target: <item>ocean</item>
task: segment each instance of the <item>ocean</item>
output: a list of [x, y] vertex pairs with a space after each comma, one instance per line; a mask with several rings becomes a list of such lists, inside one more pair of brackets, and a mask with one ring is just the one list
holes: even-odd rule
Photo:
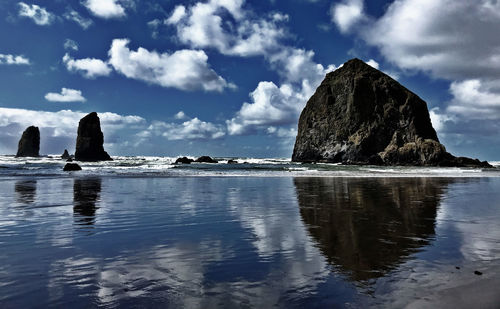
[[[36, 158], [0, 157], [0, 308], [88, 308], [147, 307], [198, 308], [265, 308], [272, 307], [295, 308], [499, 308], [500, 301], [500, 169], [387, 167], [292, 163], [287, 159], [221, 158], [218, 164], [172, 165], [176, 158], [160, 157], [115, 157], [113, 162], [81, 163], [83, 170], [78, 172], [63, 172], [64, 161], [55, 156]], [[226, 164], [229, 159], [236, 159], [239, 164]]]

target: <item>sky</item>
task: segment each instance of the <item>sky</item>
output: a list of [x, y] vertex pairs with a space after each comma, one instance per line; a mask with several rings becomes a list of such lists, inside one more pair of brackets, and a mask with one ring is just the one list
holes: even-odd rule
[[470, 156], [488, 160], [500, 160], [500, 1], [494, 0], [340, 0], [245, 0], [48, 0], [20, 1], [2, 0], [0, 4], [0, 154], [14, 154], [23, 129], [33, 124], [41, 128], [41, 154], [60, 154], [66, 149], [74, 153], [78, 121], [89, 112], [98, 112], [105, 137], [105, 148], [112, 155], [154, 155], [165, 156], [194, 155], [264, 157], [291, 157], [300, 111], [326, 75], [354, 56], [387, 73], [427, 102], [433, 124], [441, 141], [452, 154]]

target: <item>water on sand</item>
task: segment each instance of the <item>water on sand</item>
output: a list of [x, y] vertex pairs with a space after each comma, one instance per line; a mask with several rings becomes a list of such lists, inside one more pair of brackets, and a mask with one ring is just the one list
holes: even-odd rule
[[379, 306], [392, 308], [469, 307], [496, 308], [500, 300], [500, 177], [475, 177], [386, 177], [313, 177], [286, 171], [292, 176], [272, 177], [259, 175], [228, 177], [204, 174], [179, 176], [113, 175], [109, 172], [74, 174], [63, 177], [11, 173], [0, 177], [0, 305], [8, 308], [45, 307], [156, 307], [160, 306], [179, 307], [362, 307]]

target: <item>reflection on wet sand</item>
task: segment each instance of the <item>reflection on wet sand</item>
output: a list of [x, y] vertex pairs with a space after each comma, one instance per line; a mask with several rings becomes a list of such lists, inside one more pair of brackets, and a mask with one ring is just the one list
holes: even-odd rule
[[380, 277], [401, 263], [410, 255], [429, 243], [435, 233], [435, 219], [440, 201], [452, 179], [436, 178], [373, 178], [369, 179], [357, 178], [295, 178], [294, 182], [300, 208], [300, 214], [310, 233], [317, 242], [321, 250], [331, 264], [354, 281], [362, 281]]
[[24, 180], [20, 181], [15, 182], [15, 191], [17, 194], [17, 202], [23, 204], [32, 204], [35, 200], [36, 198], [37, 182], [36, 180]]
[[95, 214], [98, 207], [96, 207], [96, 203], [98, 203], [100, 199], [101, 185], [101, 178], [82, 178], [80, 179], [75, 179], [74, 182], [73, 192], [74, 196], [74, 207], [73, 207], [75, 218], [75, 222], [79, 225], [93, 225], [95, 220]]

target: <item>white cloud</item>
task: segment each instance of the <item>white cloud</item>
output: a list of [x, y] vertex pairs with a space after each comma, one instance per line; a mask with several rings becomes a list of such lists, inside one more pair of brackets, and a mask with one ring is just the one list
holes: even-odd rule
[[500, 28], [500, 2], [488, 0], [469, 1], [465, 0], [399, 0], [392, 3], [383, 16], [365, 29], [359, 34], [370, 44], [379, 47], [382, 54], [390, 61], [404, 69], [420, 70], [429, 72], [434, 76], [454, 80], [462, 80], [476, 78], [498, 77], [500, 73], [500, 41], [497, 36]]
[[371, 66], [376, 69], [379, 69], [379, 63], [372, 59], [371, 59], [365, 63]]
[[[244, 104], [234, 117], [226, 122], [229, 134], [245, 134], [261, 130], [268, 133], [289, 131], [291, 125], [295, 126], [299, 115], [306, 102], [324, 77], [327, 72], [333, 70], [334, 66], [325, 67], [313, 61], [314, 51], [291, 47], [280, 41], [288, 36], [288, 31], [282, 25], [290, 18], [286, 15], [278, 12], [258, 17], [252, 12], [243, 8], [244, 1], [211, 0], [206, 2], [198, 2], [190, 6], [179, 5], [174, 9], [169, 18], [165, 20], [165, 24], [175, 27], [177, 31], [177, 37], [180, 42], [194, 48], [212, 48], [225, 55], [246, 57], [259, 55], [265, 57], [273, 70], [277, 72], [282, 80], [281, 86], [269, 81], [260, 82], [255, 90], [250, 94], [252, 101]], [[274, 130], [267, 127], [283, 126], [282, 130]]]
[[187, 117], [187, 116], [183, 111], [179, 111], [174, 117], [176, 119], [180, 119], [180, 120], [188, 118]]
[[49, 25], [53, 22], [55, 18], [53, 14], [49, 12], [44, 8], [34, 4], [30, 5], [23, 2], [18, 2], [19, 10], [18, 14], [22, 17], [26, 17], [31, 19], [38, 25]]
[[363, 10], [364, 8], [363, 0], [344, 0], [343, 2], [333, 5], [331, 9], [331, 14], [332, 20], [337, 26], [341, 32], [346, 33], [350, 31], [354, 25], [364, 19], [365, 17]]
[[[314, 52], [293, 48], [284, 48], [282, 52], [276, 54], [269, 57], [269, 60], [276, 70], [283, 78], [285, 81], [279, 88], [274, 82], [260, 82], [257, 87], [250, 95], [251, 99], [251, 103], [244, 103], [241, 108], [234, 117], [226, 122], [229, 134], [234, 135], [247, 134], [257, 130], [263, 130], [271, 134], [278, 132], [283, 132], [274, 127], [279, 126], [284, 126], [283, 130], [289, 131], [295, 127], [300, 114], [306, 103], [324, 78], [327, 73], [335, 69], [334, 66], [323, 67], [323, 65], [313, 62]], [[285, 134], [277, 134], [282, 138]]]
[[252, 103], [244, 103], [233, 119], [227, 121], [228, 130], [229, 134], [234, 135], [246, 134], [258, 129], [266, 129], [270, 126], [285, 125], [289, 125], [295, 123], [309, 97], [307, 93], [296, 92], [291, 85], [285, 84], [279, 87], [272, 82], [260, 82], [256, 89], [250, 94]]
[[85, 30], [89, 28], [93, 23], [91, 19], [83, 17], [76, 11], [72, 9], [70, 9], [62, 16], [68, 20], [74, 21], [75, 22], [81, 27]]
[[73, 40], [69, 39], [66, 39], [63, 46], [64, 46], [64, 49], [69, 50], [78, 51], [79, 48], [77, 43]]
[[61, 93], [48, 93], [45, 95], [45, 99], [52, 102], [84, 102], [87, 100], [82, 96], [82, 92], [79, 90], [72, 89], [66, 88], [62, 88]]
[[108, 76], [112, 70], [107, 63], [99, 59], [93, 58], [76, 59], [71, 58], [67, 52], [63, 57], [63, 61], [66, 66], [67, 70], [73, 72], [80, 72], [84, 77], [92, 79], [101, 76]]
[[[266, 18], [254, 19], [247, 15], [242, 8], [244, 1], [211, 0], [205, 3], [199, 2], [188, 8], [182, 5], [177, 6], [171, 14], [169, 18], [165, 20], [165, 24], [175, 26], [177, 30], [177, 36], [179, 41], [194, 48], [214, 48], [224, 55], [231, 55], [244, 56], [265, 55], [270, 51], [278, 48], [278, 41], [287, 34], [278, 24], [288, 20], [288, 16], [277, 13], [271, 15]], [[232, 19], [223, 19], [228, 12]]]
[[105, 19], [112, 18], [120, 18], [126, 16], [125, 8], [120, 4], [118, 0], [87, 0], [84, 4], [91, 13], [98, 17], [105, 18]]
[[114, 39], [109, 52], [109, 62], [117, 72], [119, 72], [127, 77], [166, 87], [171, 87], [183, 90], [194, 90], [201, 89], [207, 91], [221, 91], [233, 85], [228, 83], [214, 71], [210, 67], [208, 63], [208, 57], [204, 51], [190, 50], [179, 50], [171, 54], [167, 53], [160, 53], [140, 47], [135, 51], [130, 50], [127, 46], [129, 43], [129, 39]]
[[[139, 136], [144, 137], [149, 137], [152, 135], [161, 136], [169, 140], [195, 140], [218, 139], [226, 135], [224, 126], [216, 125], [212, 123], [199, 120], [198, 118], [193, 118], [180, 123], [168, 123], [160, 121], [153, 121], [147, 130], [139, 133]], [[183, 118], [177, 118], [179, 112], [176, 116], [177, 119], [184, 119], [189, 118], [185, 115], [179, 115]]]
[[6, 64], [7, 65], [29, 65], [30, 63], [29, 59], [21, 55], [1, 54], [0, 55], [0, 65]]
[[477, 79], [472, 79], [459, 82], [453, 82], [450, 87], [450, 92], [453, 97], [447, 108], [447, 112], [450, 113], [459, 115], [468, 119], [489, 119], [500, 120], [500, 92], [497, 88], [495, 92], [490, 85], [485, 84]]

